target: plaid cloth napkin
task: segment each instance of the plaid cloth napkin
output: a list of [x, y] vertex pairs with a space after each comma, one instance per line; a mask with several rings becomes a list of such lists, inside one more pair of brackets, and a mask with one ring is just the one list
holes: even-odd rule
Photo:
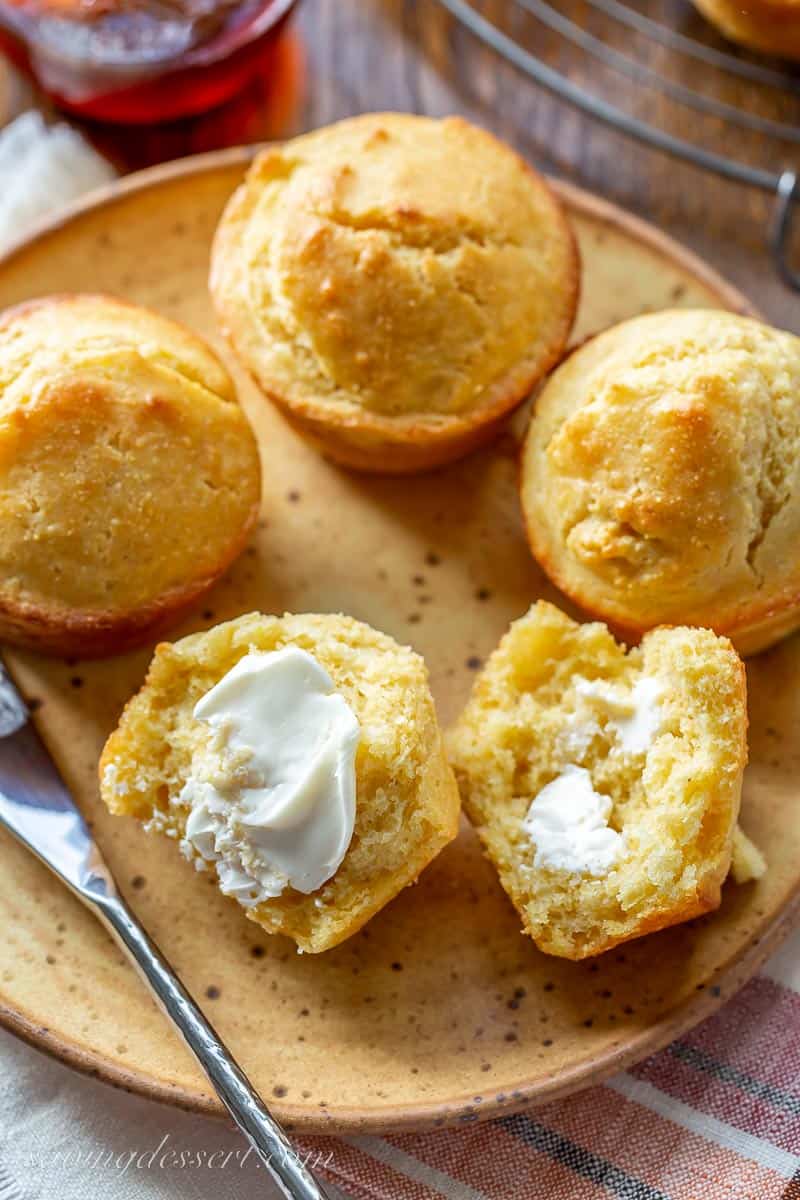
[[[312, 1163], [352, 1200], [686, 1200], [800, 1200], [800, 932], [716, 1015], [668, 1048], [606, 1084], [528, 1113], [435, 1133], [306, 1140], [302, 1147]], [[82, 1078], [2, 1034], [0, 1048], [0, 1200], [85, 1200], [86, 1195], [111, 1200], [277, 1200], [277, 1193], [234, 1130], [222, 1122], [173, 1111]]]
[[715, 1015], [663, 1051], [603, 1085], [539, 1109], [486, 1124], [430, 1134], [357, 1138], [330, 1144], [332, 1175], [357, 1200], [391, 1197], [406, 1200], [563, 1200], [800, 1200], [800, 933], [794, 935], [763, 971]]

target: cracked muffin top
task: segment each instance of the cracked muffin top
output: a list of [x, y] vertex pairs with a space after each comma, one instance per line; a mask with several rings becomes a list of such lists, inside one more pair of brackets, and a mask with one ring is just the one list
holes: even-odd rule
[[605, 619], [630, 638], [663, 623], [705, 625], [729, 636], [743, 654], [761, 650], [800, 624], [800, 338], [726, 311], [684, 310], [639, 317], [609, 329], [585, 344], [559, 367], [540, 394], [523, 451], [522, 500], [531, 547], [540, 564], [563, 591], [586, 610]]
[[210, 289], [231, 345], [266, 393], [334, 455], [341, 440], [362, 446], [367, 468], [402, 447], [413, 450], [506, 415], [560, 357], [572, 324], [577, 299], [578, 265], [573, 236], [559, 204], [545, 183], [508, 146], [460, 119], [435, 120], [399, 114], [373, 114], [345, 121], [262, 152], [231, 200], [216, 235]]
[[42, 299], [7, 311], [0, 320], [0, 638], [54, 653], [84, 656], [120, 652], [172, 621], [214, 581], [242, 549], [256, 518], [261, 494], [257, 441], [237, 401], [231, 377], [207, 345], [186, 329], [147, 309], [99, 295], [61, 295]]

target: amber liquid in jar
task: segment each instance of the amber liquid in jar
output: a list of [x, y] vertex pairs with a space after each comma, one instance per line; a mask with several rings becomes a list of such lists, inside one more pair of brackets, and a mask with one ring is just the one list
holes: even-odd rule
[[13, 59], [33, 74], [43, 89], [61, 106], [85, 116], [128, 123], [163, 121], [204, 111], [231, 98], [258, 71], [268, 70], [273, 47], [295, 0], [0, 0], [0, 22], [4, 29], [3, 46]]

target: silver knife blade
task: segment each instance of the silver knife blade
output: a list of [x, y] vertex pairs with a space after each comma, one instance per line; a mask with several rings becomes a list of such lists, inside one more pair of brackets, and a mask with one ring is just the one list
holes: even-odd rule
[[32, 721], [27, 706], [4, 666], [0, 662], [0, 820], [69, 887], [84, 899], [96, 899], [117, 894], [115, 885], [85, 822]]

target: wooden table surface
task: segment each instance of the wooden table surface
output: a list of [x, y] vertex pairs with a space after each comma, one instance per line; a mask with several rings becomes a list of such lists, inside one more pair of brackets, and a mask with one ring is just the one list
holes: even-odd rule
[[[543, 170], [575, 182], [648, 219], [701, 254], [746, 293], [773, 322], [800, 333], [800, 297], [780, 282], [765, 243], [773, 205], [770, 197], [678, 163], [590, 120], [534, 85], [459, 28], [436, 0], [302, 0], [280, 61], [277, 80], [256, 82], [235, 102], [205, 117], [153, 129], [90, 128], [91, 137], [125, 169], [222, 145], [296, 132], [362, 111], [395, 109], [440, 115], [459, 111], [510, 141]], [[777, 170], [800, 167], [800, 145], [734, 130], [721, 120], [701, 117], [657, 92], [597, 65], [591, 58], [527, 16], [519, 0], [474, 0], [490, 18], [571, 79], [633, 113], [682, 136], [701, 140], [713, 149]], [[601, 16], [586, 0], [556, 0], [555, 7], [619, 50], [677, 81], [747, 110], [800, 128], [800, 70], [788, 75], [786, 91], [739, 81], [670, 53]], [[685, 0], [627, 0], [633, 7], [715, 47], [729, 49]], [[25, 104], [26, 89], [15, 88], [6, 108]]]

